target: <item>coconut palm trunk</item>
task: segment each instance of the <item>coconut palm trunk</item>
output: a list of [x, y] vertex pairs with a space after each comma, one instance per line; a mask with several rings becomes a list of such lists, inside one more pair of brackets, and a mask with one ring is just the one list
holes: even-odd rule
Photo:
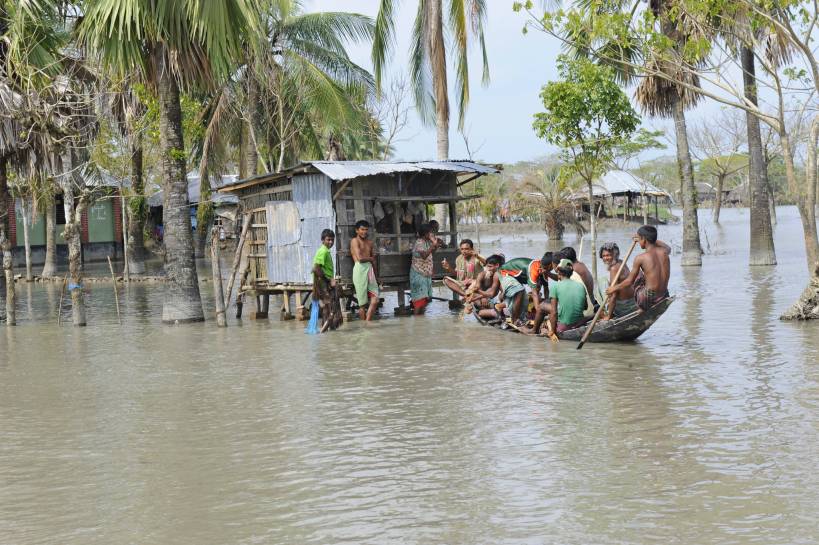
[[[746, 122], [748, 139], [749, 161], [750, 228], [750, 244], [749, 265], [776, 265], [776, 259], [768, 198], [767, 181], [767, 175], [759, 119], [750, 112], [746, 112]], [[757, 104], [757, 96], [754, 53], [750, 48], [743, 46], [741, 50], [741, 62], [743, 70], [744, 95], [748, 101]]]
[[258, 156], [255, 137], [257, 133], [254, 129], [254, 121], [257, 115], [259, 95], [258, 83], [255, 77], [249, 75], [247, 85], [247, 99], [244, 119], [242, 125], [242, 141], [244, 144], [244, 155], [243, 159], [246, 177], [251, 177], [257, 175], [258, 163]]
[[160, 116], [160, 140], [163, 195], [163, 212], [166, 282], [162, 316], [162, 321], [166, 323], [177, 323], [203, 321], [204, 317], [198, 282], [190, 217], [190, 205], [188, 199], [179, 87], [171, 72], [166, 52], [162, 46], [157, 46], [158, 68], [157, 80]]
[[64, 175], [62, 183], [66, 223], [63, 235], [68, 247], [69, 271], [69, 283], [68, 287], [72, 304], [72, 321], [74, 326], [81, 327], [87, 325], [84, 301], [82, 255], [81, 235], [82, 227], [82, 216], [85, 206], [84, 200], [75, 198], [73, 176]]
[[15, 285], [14, 280], [12, 246], [10, 238], [10, 230], [8, 210], [12, 202], [7, 181], [7, 157], [0, 155], [0, 252], [2, 252], [3, 283], [5, 287], [5, 309], [6, 325], [11, 326], [16, 325], [15, 304]]
[[46, 225], [46, 248], [45, 259], [41, 275], [42, 278], [53, 278], [56, 274], [57, 270], [56, 263], [57, 237], [56, 228], [56, 206], [52, 195], [47, 199], [44, 213]]
[[142, 136], [138, 133], [131, 133], [131, 190], [135, 198], [126, 208], [128, 212], [127, 253], [127, 260], [130, 274], [145, 274], [145, 266], [144, 230], [146, 210], [143, 165], [143, 155]]
[[32, 255], [30, 239], [30, 231], [32, 218], [29, 197], [23, 196], [21, 199], [21, 213], [23, 229], [25, 264], [26, 274], [25, 276], [26, 282], [33, 282], [34, 280], [33, 274]]
[[683, 208], [683, 253], [680, 265], [687, 266], [702, 266], [702, 253], [698, 223], [696, 193], [694, 182], [693, 167], [691, 159], [683, 101], [677, 93], [672, 93], [671, 106], [675, 129], [678, 167], [681, 181]]
[[[428, 30], [428, 46], [432, 79], [433, 91], [435, 99], [436, 151], [436, 158], [440, 161], [445, 161], [449, 159], [449, 123], [450, 111], [449, 107], [445, 41], [443, 23], [443, 6], [441, 0], [430, 0], [426, 2]], [[434, 217], [443, 230], [449, 230], [448, 221], [448, 208], [446, 204], [435, 204], [434, 209]]]

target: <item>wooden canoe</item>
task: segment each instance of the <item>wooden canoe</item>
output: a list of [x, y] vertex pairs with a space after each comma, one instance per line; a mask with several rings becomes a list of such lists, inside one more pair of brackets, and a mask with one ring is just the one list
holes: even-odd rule
[[[586, 342], [613, 342], [632, 341], [638, 338], [656, 322], [668, 308], [675, 298], [671, 296], [661, 301], [646, 311], [642, 312], [634, 312], [620, 318], [598, 322]], [[557, 335], [562, 340], [570, 340], [579, 342], [585, 332], [587, 325], [563, 332]]]
[[[672, 296], [661, 301], [645, 312], [634, 312], [616, 319], [598, 322], [594, 330], [587, 341], [596, 343], [632, 341], [636, 339], [646, 331], [663, 315], [676, 297]], [[585, 332], [587, 325], [563, 332], [557, 336], [562, 340], [577, 341], [579, 342]], [[515, 328], [496, 320], [489, 321], [481, 318], [475, 314], [476, 319], [483, 325], [490, 325], [496, 328], [517, 332]]]

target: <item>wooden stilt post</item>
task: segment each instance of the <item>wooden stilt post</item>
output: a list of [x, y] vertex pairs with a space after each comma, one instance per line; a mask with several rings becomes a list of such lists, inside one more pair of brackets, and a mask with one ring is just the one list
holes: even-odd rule
[[118, 320], [119, 325], [122, 325], [119, 303], [118, 297], [117, 282], [112, 263], [110, 256], [107, 257], [107, 258], [111, 275], [112, 277], [115, 300], [116, 309]]
[[230, 304], [230, 300], [237, 272], [241, 262], [242, 253], [248, 230], [251, 224], [252, 213], [246, 213], [244, 215], [241, 233], [234, 256], [224, 300], [224, 307], [229, 308]]
[[62, 304], [63, 300], [68, 277], [68, 273], [66, 273], [61, 288], [59, 303], [58, 310], [58, 326], [62, 325], [61, 324]]
[[282, 320], [289, 320], [293, 319], [293, 315], [291, 314], [290, 303], [290, 293], [287, 289], [282, 292], [283, 307], [282, 305], [283, 316]]
[[219, 244], [218, 226], [214, 226], [211, 231], [211, 254], [212, 272], [214, 296], [217, 325], [219, 327], [227, 327], [225, 302], [222, 285]]

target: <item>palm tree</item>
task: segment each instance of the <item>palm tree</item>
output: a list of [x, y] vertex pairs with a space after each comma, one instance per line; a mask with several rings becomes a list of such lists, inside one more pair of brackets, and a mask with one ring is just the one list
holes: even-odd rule
[[282, 170], [286, 161], [298, 158], [322, 158], [324, 136], [329, 132], [340, 134], [351, 144], [350, 135], [360, 131], [369, 121], [359, 104], [373, 88], [372, 75], [351, 61], [346, 50], [346, 44], [372, 39], [374, 27], [372, 19], [358, 14], [338, 12], [302, 13], [300, 2], [281, 0], [263, 5], [261, 32], [243, 36], [243, 58], [233, 77], [206, 98], [201, 117], [203, 137], [193, 145], [204, 187], [208, 187], [208, 173], [219, 170], [232, 159], [231, 146], [238, 148], [239, 175], [245, 177], [256, 174], [259, 161], [266, 170]]
[[[694, 181], [693, 164], [691, 158], [686, 121], [685, 110], [695, 105], [702, 96], [690, 89], [699, 87], [699, 77], [683, 58], [679, 51], [684, 47], [688, 36], [680, 21], [673, 21], [669, 13], [673, 7], [673, 0], [652, 0], [650, 4], [653, 14], [659, 21], [662, 33], [674, 44], [669, 57], [649, 60], [654, 73], [661, 73], [665, 75], [650, 75], [642, 80], [637, 89], [635, 97], [642, 110], [653, 116], [671, 117], [674, 121], [675, 137], [683, 206], [683, 253], [681, 261], [682, 266], [702, 266], [702, 254], [697, 213], [696, 192]], [[690, 86], [683, 86], [673, 82], [686, 82]]]
[[570, 199], [573, 192], [571, 186], [560, 168], [556, 167], [545, 170], [539, 169], [528, 176], [523, 185], [525, 201], [532, 206], [541, 215], [549, 240], [556, 241], [562, 240], [566, 227], [572, 227], [580, 237], [586, 232], [583, 224], [577, 217], [575, 203]]
[[119, 82], [107, 82], [105, 77], [99, 79], [99, 85], [107, 87], [101, 91], [102, 96], [107, 96], [104, 106], [106, 113], [127, 143], [130, 156], [130, 196], [127, 200], [127, 231], [123, 235], [127, 238], [125, 259], [129, 274], [145, 274], [144, 230], [147, 211], [147, 201], [144, 195], [145, 191], [143, 152], [143, 132], [140, 121], [146, 113], [146, 107], [140, 99], [131, 82], [127, 80]]
[[29, 167], [43, 171], [44, 148], [40, 133], [32, 130], [33, 112], [28, 111], [27, 99], [31, 91], [40, 87], [54, 72], [57, 65], [58, 52], [63, 42], [56, 0], [0, 0], [0, 247], [2, 251], [5, 282], [6, 320], [8, 325], [15, 325], [14, 284], [8, 210], [13, 203], [8, 183], [8, 168], [18, 170]]
[[[749, 265], [776, 265], [776, 259], [769, 202], [772, 197], [768, 191], [768, 176], [759, 118], [749, 111], [745, 111], [748, 140], [749, 164], [750, 222], [750, 244]], [[743, 76], [743, 88], [746, 99], [755, 106], [758, 102], [753, 45], [741, 44], [740, 54]]]
[[[411, 83], [414, 91], [416, 107], [424, 122], [430, 123], [434, 120], [437, 131], [437, 160], [449, 159], [449, 124], [450, 112], [446, 55], [443, 0], [419, 0], [413, 29], [410, 53]], [[470, 34], [478, 41], [481, 51], [483, 66], [482, 82], [485, 86], [490, 81], [483, 29], [487, 15], [487, 0], [449, 0], [447, 4], [448, 10], [448, 20], [456, 61], [456, 92], [458, 101], [459, 129], [463, 129], [465, 112], [469, 101], [469, 74], [467, 58]], [[372, 56], [376, 86], [380, 89], [385, 67], [394, 44], [395, 20], [399, 0], [380, 0], [372, 51]]]
[[160, 139], [162, 182], [164, 195], [163, 210], [166, 286], [162, 317], [164, 323], [199, 321], [204, 319], [197, 276], [187, 194], [186, 159], [180, 102], [180, 88], [210, 87], [230, 76], [242, 54], [241, 36], [258, 30], [259, 16], [251, 0], [226, 0], [218, 3], [205, 0], [186, 0], [145, 3], [138, 0], [86, 0], [82, 6], [84, 18], [78, 29], [79, 42], [98, 55], [104, 66], [120, 76], [129, 76], [135, 67], [140, 76], [157, 91], [160, 111]]

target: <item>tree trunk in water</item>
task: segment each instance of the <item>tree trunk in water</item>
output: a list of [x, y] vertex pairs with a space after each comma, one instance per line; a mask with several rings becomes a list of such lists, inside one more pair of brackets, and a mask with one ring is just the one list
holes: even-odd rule
[[127, 260], [129, 268], [129, 274], [135, 274], [140, 275], [145, 273], [145, 257], [144, 239], [145, 217], [147, 210], [146, 204], [143, 171], [143, 156], [142, 135], [135, 131], [132, 135], [131, 152], [131, 189], [134, 196], [128, 206]]
[[693, 169], [690, 155], [684, 107], [681, 99], [677, 97], [673, 99], [672, 112], [674, 121], [676, 138], [677, 158], [681, 182], [683, 206], [683, 253], [681, 261], [681, 266], [702, 266], [702, 252], [699, 233]]
[[[591, 254], [592, 274], [594, 282], [597, 283], [597, 243], [597, 220], [594, 203], [593, 194], [593, 184], [591, 180], [587, 180], [588, 192], [590, 207], [590, 220]], [[593, 297], [595, 295], [589, 294]]]
[[768, 197], [769, 208], [771, 219], [771, 224], [776, 226], [777, 222], [777, 217], [776, 208], [774, 187], [769, 178], [768, 183]]
[[[764, 150], [762, 142], [759, 119], [750, 112], [746, 112], [746, 121], [749, 155], [750, 239], [750, 245], [749, 264], [753, 266], [758, 265], [776, 265], [776, 260], [767, 189], [767, 170], [764, 157]], [[746, 99], [752, 103], [757, 105], [757, 96], [754, 54], [750, 48], [742, 46], [741, 51], [741, 59], [743, 71], [744, 93]]]
[[204, 321], [204, 316], [200, 294], [195, 260], [185, 166], [185, 159], [179, 89], [167, 63], [165, 50], [159, 52], [158, 75], [158, 89], [160, 112], [160, 147], [162, 159], [163, 212], [166, 286], [163, 304], [162, 321], [166, 323], [174, 323]]
[[44, 278], [51, 278], [55, 276], [57, 271], [56, 262], [56, 240], [57, 236], [56, 229], [56, 214], [55, 203], [51, 197], [46, 204], [45, 221], [46, 219], [46, 249], [45, 260], [41, 275]]
[[[436, 158], [440, 161], [445, 161], [449, 159], [449, 122], [450, 114], [448, 96], [448, 89], [445, 44], [442, 13], [443, 9], [442, 0], [432, 0], [427, 2], [428, 40], [429, 38], [428, 49], [429, 53], [436, 112], [436, 127], [437, 141]], [[447, 208], [447, 204], [435, 204], [434, 209], [434, 217], [443, 230], [449, 230]]]
[[722, 195], [726, 173], [720, 172], [717, 176], [717, 183], [715, 199], [713, 210], [713, 221], [715, 224], [719, 224], [722, 202], [723, 196]]
[[[804, 232], [807, 260], [811, 276], [809, 283], [798, 300], [781, 318], [785, 320], [800, 319], [819, 319], [819, 236], [817, 236], [816, 217], [817, 183], [819, 176], [817, 172], [817, 143], [819, 143], [819, 114], [812, 121], [809, 141], [807, 142], [806, 181], [804, 192], [800, 192], [798, 203], [799, 210]], [[783, 146], [783, 153], [787, 153], [786, 146]]]
[[226, 309], [222, 281], [218, 228], [214, 227], [211, 233], [211, 257], [214, 297], [217, 325], [219, 327], [227, 327], [226, 316]]
[[10, 231], [8, 210], [12, 202], [7, 183], [7, 160], [6, 156], [0, 156], [0, 252], [2, 252], [2, 265], [4, 273], [2, 277], [5, 288], [5, 305], [6, 323], [10, 326], [16, 325], [15, 304], [15, 290], [12, 255], [12, 247], [10, 238]]
[[814, 118], [811, 128], [809, 140], [807, 144], [806, 163], [806, 176], [804, 192], [800, 192], [798, 206], [802, 220], [805, 237], [806, 253], [809, 268], [814, 274], [819, 265], [819, 236], [817, 236], [816, 217], [817, 183], [817, 144], [819, 140], [819, 114]]
[[30, 217], [31, 207], [27, 201], [27, 197], [23, 197], [21, 200], [21, 207], [23, 228], [24, 244], [25, 260], [26, 274], [25, 276], [26, 282], [34, 282], [33, 271], [30, 239], [31, 215]]
[[79, 204], [75, 205], [75, 197], [70, 179], [69, 176], [63, 187], [64, 207], [66, 221], [64, 236], [68, 246], [69, 268], [69, 289], [72, 305], [73, 326], [87, 326], [84, 302], [82, 257], [81, 234], [81, 224], [82, 213], [85, 206], [83, 199], [80, 199]]

